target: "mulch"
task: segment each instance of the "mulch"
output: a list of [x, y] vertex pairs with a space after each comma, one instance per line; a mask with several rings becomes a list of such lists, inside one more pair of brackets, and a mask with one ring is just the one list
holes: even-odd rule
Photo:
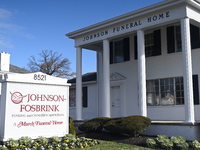
[[155, 137], [145, 136], [133, 137], [128, 135], [124, 135], [111, 133], [107, 132], [90, 132], [88, 133], [77, 133], [77, 136], [80, 137], [84, 137], [94, 139], [100, 140], [111, 141], [121, 143], [135, 145], [143, 147], [147, 147], [146, 144], [146, 140], [149, 138], [153, 138]]
[[[135, 145], [143, 147], [146, 147], [147, 149], [146, 140], [149, 138], [155, 138], [155, 136], [146, 136], [142, 135], [137, 137], [133, 137], [133, 136], [117, 134], [106, 132], [91, 132], [87, 133], [79, 132], [77, 134], [78, 137], [84, 137], [98, 140], [102, 140], [115, 142], [127, 144]], [[163, 150], [159, 148], [160, 149], [155, 149], [158, 150]], [[189, 150], [194, 150], [190, 148]]]

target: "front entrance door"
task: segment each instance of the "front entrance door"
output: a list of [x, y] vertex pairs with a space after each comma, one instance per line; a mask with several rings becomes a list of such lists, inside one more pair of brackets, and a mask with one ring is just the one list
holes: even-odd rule
[[111, 87], [111, 100], [112, 98], [111, 105], [111, 116], [112, 118], [116, 117], [120, 117], [121, 115], [121, 106], [120, 91], [120, 86], [114, 86], [116, 87]]

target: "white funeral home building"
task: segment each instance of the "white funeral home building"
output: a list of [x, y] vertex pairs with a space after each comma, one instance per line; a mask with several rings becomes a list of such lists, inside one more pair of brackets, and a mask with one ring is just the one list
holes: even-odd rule
[[[105, 21], [81, 29], [67, 34], [68, 37], [75, 40], [77, 64], [76, 86], [75, 97], [76, 101], [75, 110], [75, 120], [91, 119], [93, 117], [111, 117], [135, 115], [140, 115], [149, 117], [152, 121], [152, 124], [145, 133], [152, 135], [165, 134], [170, 136], [175, 135], [183, 136], [187, 139], [191, 140], [196, 139], [200, 140], [200, 104], [199, 100], [200, 54], [200, 0], [165, 0], [161, 2]], [[94, 88], [87, 88], [88, 99], [87, 108], [82, 107], [82, 49], [96, 51], [97, 55], [97, 79]], [[88, 81], [88, 84], [83, 84], [83, 87], [87, 85], [91, 86]], [[90, 118], [86, 115], [93, 114]], [[88, 114], [85, 113], [88, 108]]]

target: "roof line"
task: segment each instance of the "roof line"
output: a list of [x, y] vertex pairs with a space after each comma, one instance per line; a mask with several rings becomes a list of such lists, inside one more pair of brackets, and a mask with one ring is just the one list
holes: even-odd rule
[[175, 4], [179, 4], [183, 2], [187, 1], [189, 0], [167, 0], [154, 4], [153, 4], [149, 6], [136, 10], [130, 12], [104, 21], [97, 23], [81, 29], [68, 33], [65, 35], [67, 36], [72, 39], [73, 39], [78, 36], [86, 33], [91, 32], [95, 30], [103, 28], [120, 22], [126, 20], [130, 19], [134, 17], [136, 17], [147, 14], [148, 13], [155, 11], [162, 8], [162, 9], [170, 6]]

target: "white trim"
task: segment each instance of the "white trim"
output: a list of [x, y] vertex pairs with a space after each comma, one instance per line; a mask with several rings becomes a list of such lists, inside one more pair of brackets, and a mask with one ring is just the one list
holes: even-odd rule
[[126, 78], [118, 73], [114, 72], [116, 73], [112, 73], [110, 77], [110, 81], [122, 80], [126, 79]]

